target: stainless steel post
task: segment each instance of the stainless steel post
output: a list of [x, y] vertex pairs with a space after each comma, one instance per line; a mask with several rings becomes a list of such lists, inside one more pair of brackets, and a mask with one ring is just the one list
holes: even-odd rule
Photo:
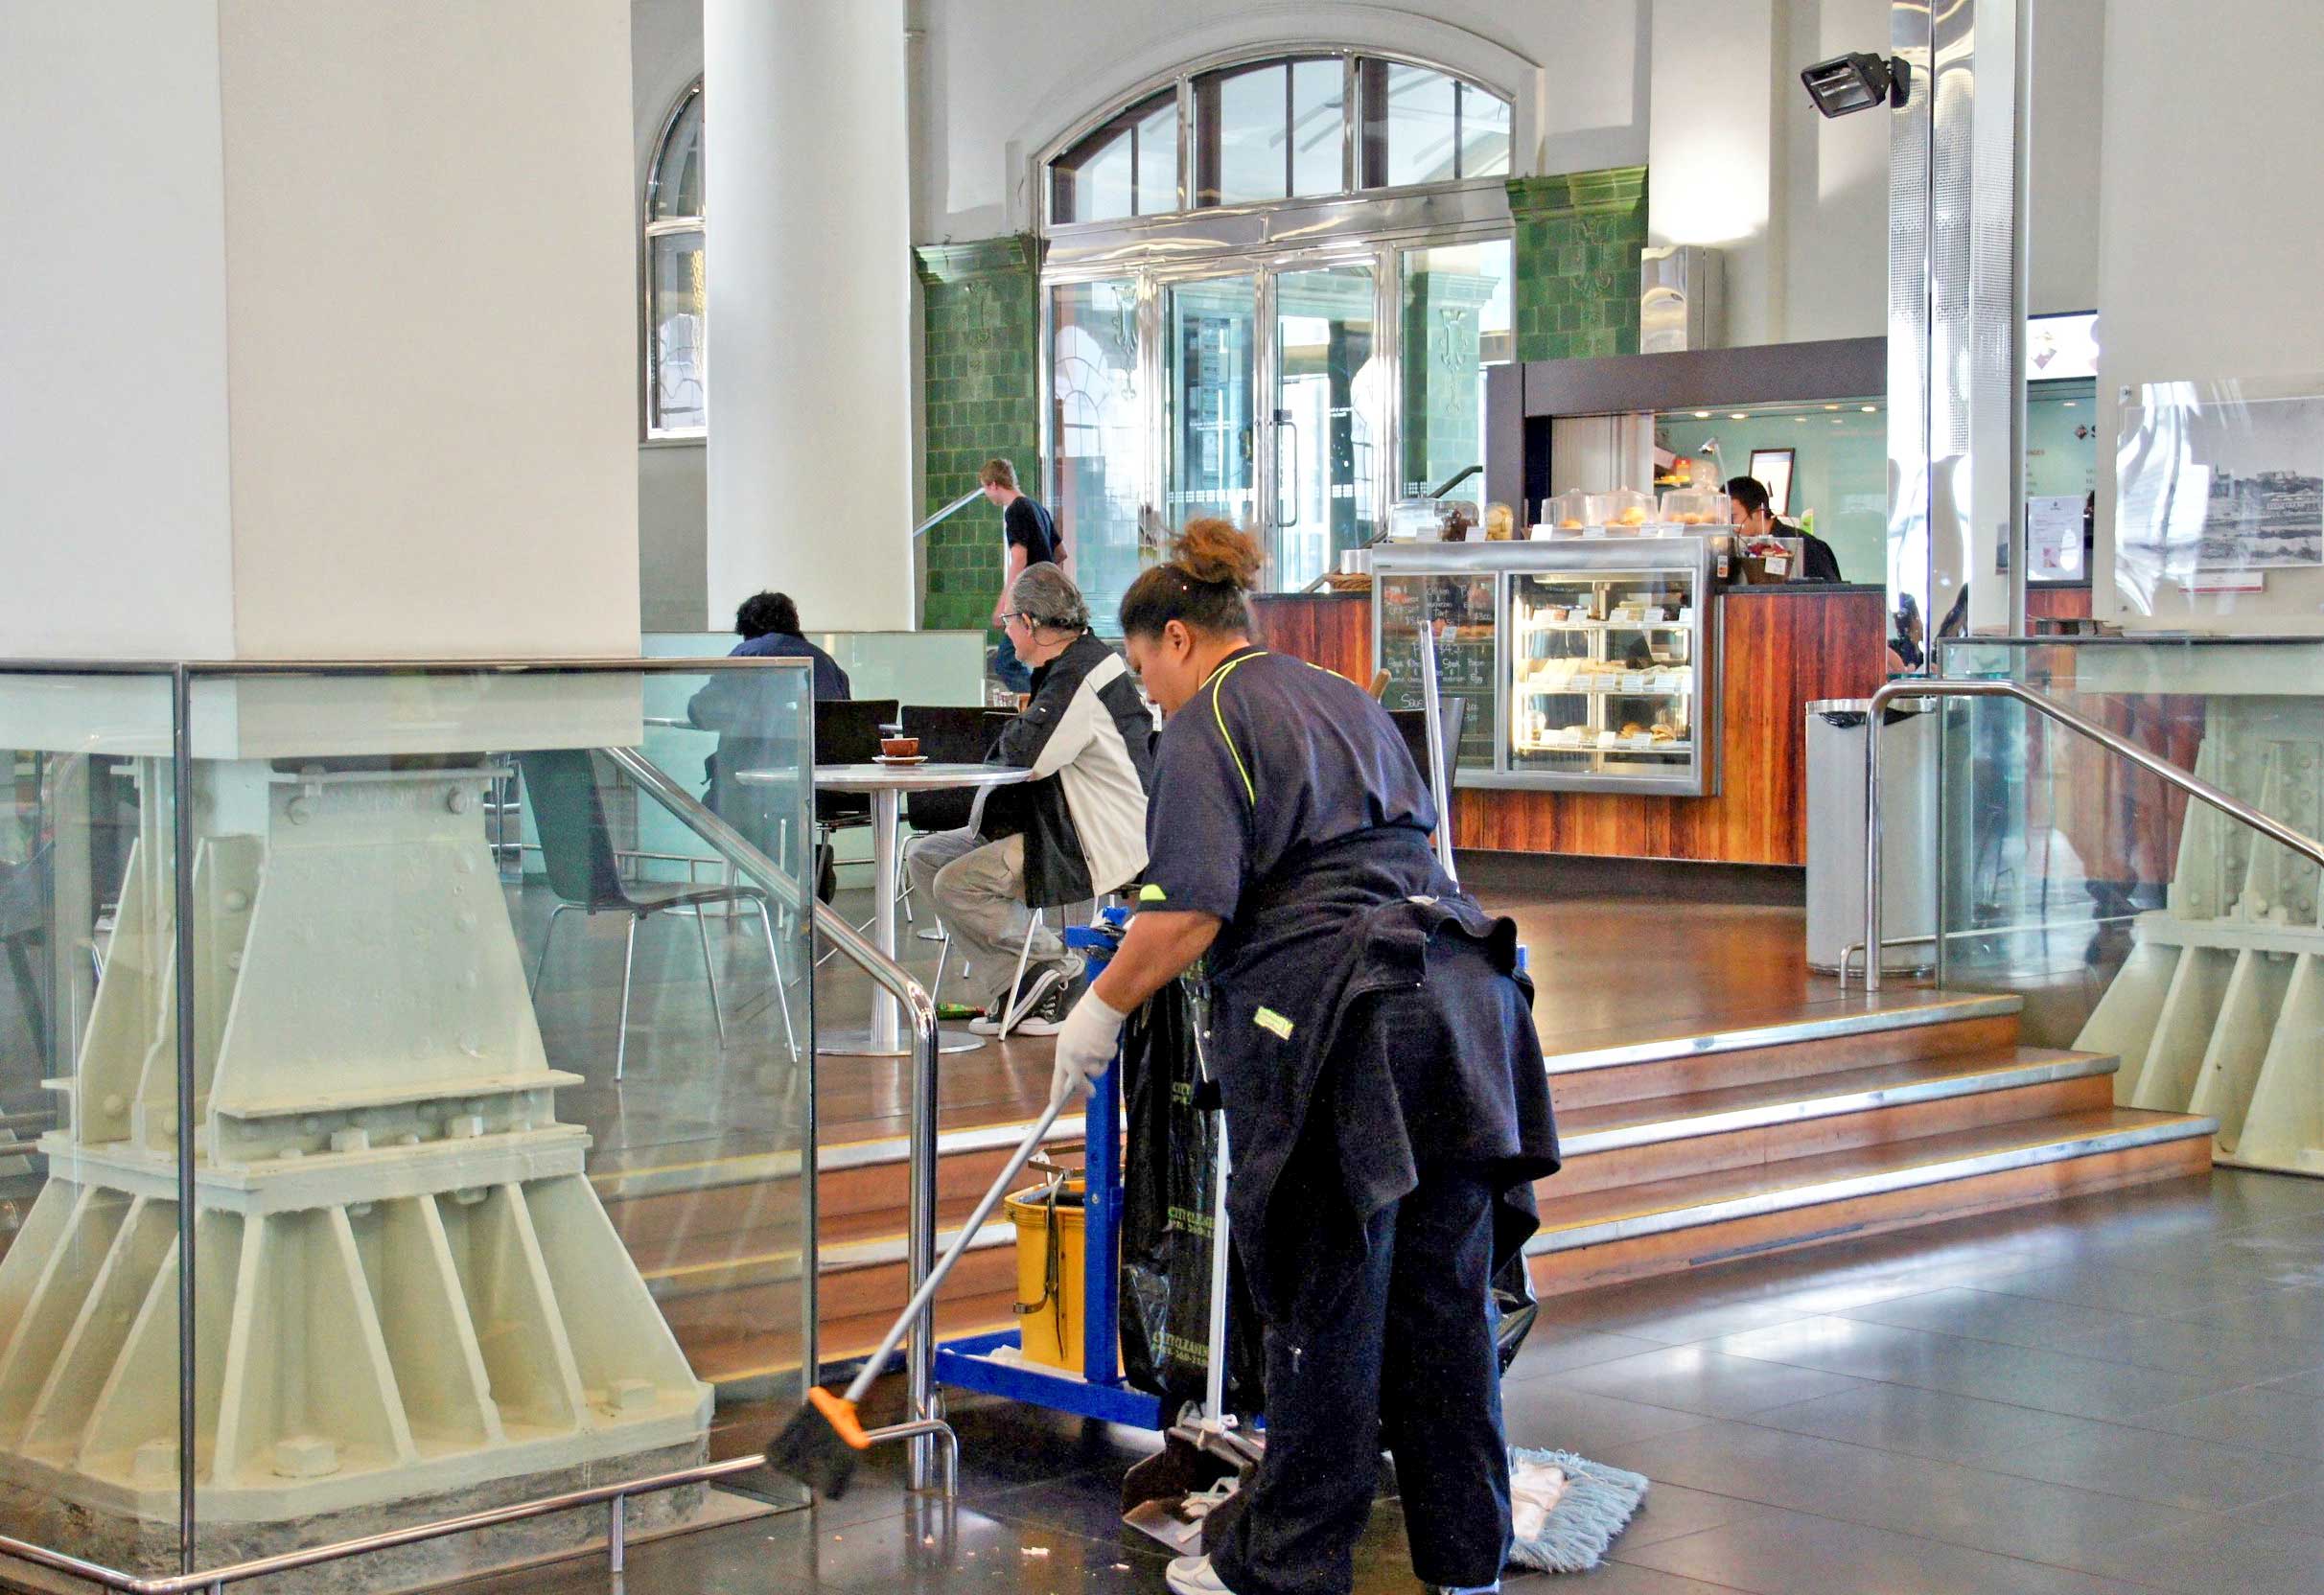
[[[923, 1023], [916, 1024], [913, 1056], [908, 1259], [908, 1284], [917, 1293], [932, 1270], [937, 1257], [938, 1140], [940, 1043], [933, 1003], [929, 1004]], [[911, 1329], [907, 1349], [908, 1419], [916, 1423], [933, 1419], [934, 1299], [924, 1302]], [[932, 1441], [922, 1434], [907, 1441], [907, 1484], [915, 1491], [928, 1488]]]
[[175, 1011], [175, 1098], [177, 1236], [178, 1456], [179, 1561], [181, 1574], [191, 1574], [196, 1568], [195, 1534], [197, 1406], [196, 1363], [196, 1178], [194, 1113], [197, 1084], [194, 923], [194, 773], [191, 728], [191, 674], [182, 662], [172, 675], [172, 795]]
[[626, 1495], [615, 1495], [609, 1504], [608, 1552], [611, 1571], [617, 1576], [625, 1572], [626, 1551]]
[[1437, 811], [1436, 846], [1440, 864], [1447, 875], [1458, 883], [1452, 838], [1452, 822], [1446, 754], [1442, 738], [1438, 660], [1434, 620], [1426, 613], [1426, 589], [1424, 585], [1423, 613], [1419, 630], [1419, 658], [1429, 766], [1426, 773], [1429, 781], [1431, 799]]

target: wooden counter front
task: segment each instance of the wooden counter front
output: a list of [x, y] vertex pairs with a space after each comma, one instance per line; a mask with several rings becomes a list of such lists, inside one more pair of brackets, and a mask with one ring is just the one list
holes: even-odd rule
[[[1466, 848], [1801, 867], [1805, 861], [1805, 705], [1821, 699], [1868, 697], [1886, 681], [1886, 599], [1881, 588], [1798, 585], [1730, 589], [1718, 598], [1720, 706], [1719, 791], [1704, 798], [1570, 792], [1460, 789], [1454, 795], [1456, 845]], [[1372, 672], [1369, 601], [1361, 595], [1274, 596], [1254, 600], [1264, 642], [1367, 683]]]

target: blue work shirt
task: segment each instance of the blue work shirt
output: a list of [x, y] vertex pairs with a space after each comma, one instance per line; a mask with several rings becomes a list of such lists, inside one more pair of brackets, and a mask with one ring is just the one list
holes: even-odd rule
[[768, 633], [757, 637], [742, 641], [730, 651], [730, 657], [806, 658], [813, 660], [814, 696], [817, 701], [845, 701], [851, 698], [851, 685], [844, 669], [825, 652], [799, 635]]
[[[1157, 742], [1144, 905], [1210, 913], [1225, 923], [1209, 956], [1213, 976], [1229, 980], [1244, 965], [1266, 961], [1384, 898], [1430, 889], [1429, 877], [1411, 879], [1401, 864], [1378, 878], [1334, 870], [1293, 889], [1306, 856], [1364, 832], [1399, 832], [1426, 839], [1437, 821], [1431, 798], [1393, 721], [1371, 696], [1342, 677], [1292, 658], [1251, 647], [1231, 654], [1165, 727]], [[1308, 900], [1277, 902], [1288, 890]]]
[[1481, 910], [1441, 870], [1428, 839], [1437, 820], [1429, 792], [1395, 724], [1372, 698], [1341, 676], [1251, 647], [1230, 655], [1167, 724], [1158, 742], [1143, 908], [1210, 913], [1223, 922], [1208, 955], [1207, 1054], [1222, 1093], [1236, 1166], [1227, 1202], [1246, 1264], [1270, 1318], [1297, 1320], [1323, 1307], [1362, 1252], [1368, 1216], [1412, 1189], [1422, 1167], [1446, 1162], [1479, 1169], [1497, 1189], [1497, 1253], [1505, 1259], [1534, 1228], [1531, 1183], [1558, 1167], [1551, 1108], [1525, 982], [1515, 972], [1515, 926]]

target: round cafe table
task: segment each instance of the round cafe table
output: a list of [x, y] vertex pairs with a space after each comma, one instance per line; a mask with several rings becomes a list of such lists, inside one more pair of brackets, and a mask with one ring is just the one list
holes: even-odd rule
[[[814, 766], [813, 778], [817, 792], [863, 794], [872, 798], [875, 909], [872, 925], [873, 944], [893, 961], [896, 955], [898, 905], [896, 844], [901, 795], [914, 791], [987, 789], [1022, 783], [1032, 777], [1028, 769], [981, 763], [902, 763], [872, 762]], [[815, 1049], [822, 1053], [857, 1056], [905, 1056], [911, 1049], [901, 1041], [900, 1007], [883, 989], [873, 990], [871, 1026], [818, 1029]], [[775, 784], [796, 778], [793, 770], [738, 771], [736, 778], [742, 784]], [[966, 1052], [982, 1046], [980, 1038], [945, 1033], [941, 1041], [943, 1052]]]

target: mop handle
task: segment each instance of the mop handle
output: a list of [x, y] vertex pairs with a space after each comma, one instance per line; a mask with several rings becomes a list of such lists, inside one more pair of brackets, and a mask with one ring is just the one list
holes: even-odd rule
[[1005, 1167], [959, 1232], [951, 1246], [934, 1266], [845, 1393], [844, 1399], [852, 1405], [860, 1402], [906, 1333], [1004, 1196], [1007, 1189], [1035, 1151], [1071, 1098], [1071, 1090], [1055, 1098], [1014, 1149]]

